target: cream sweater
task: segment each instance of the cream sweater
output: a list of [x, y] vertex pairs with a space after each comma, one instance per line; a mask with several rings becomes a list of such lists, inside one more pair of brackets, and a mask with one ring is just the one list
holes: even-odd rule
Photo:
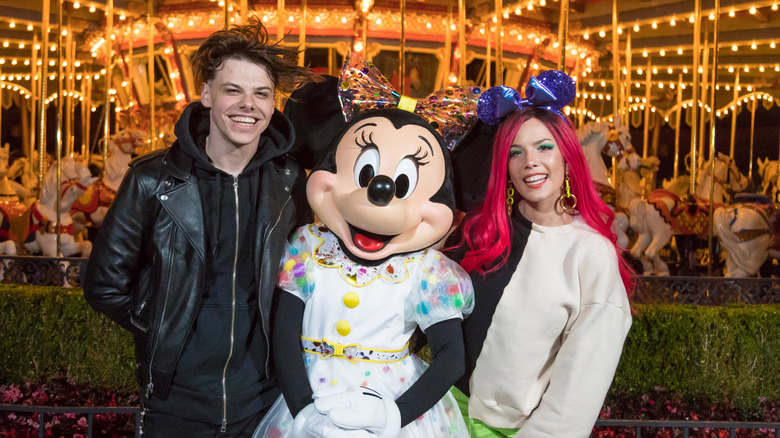
[[[631, 322], [630, 308], [618, 268], [617, 256], [612, 245], [577, 217], [572, 224], [558, 227], [532, 225], [525, 249], [497, 305], [470, 381], [469, 415], [491, 426], [503, 428], [520, 428], [517, 437], [546, 437], [567, 438], [588, 437], [614, 375]], [[476, 300], [481, 299], [477, 289]]]

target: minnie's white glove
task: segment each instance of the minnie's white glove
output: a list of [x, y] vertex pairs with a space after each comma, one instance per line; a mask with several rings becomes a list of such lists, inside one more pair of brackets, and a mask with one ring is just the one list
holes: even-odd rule
[[314, 405], [319, 413], [327, 413], [328, 418], [337, 426], [345, 429], [358, 430], [366, 430], [381, 438], [395, 438], [400, 434], [401, 422], [400, 412], [395, 402], [390, 397], [384, 397], [375, 390], [365, 387], [351, 387], [344, 392], [315, 399]]
[[308, 405], [295, 416], [290, 436], [296, 438], [368, 438], [371, 436], [369, 432], [364, 430], [346, 430], [334, 424], [327, 416], [327, 412], [323, 413], [319, 412], [313, 403]]

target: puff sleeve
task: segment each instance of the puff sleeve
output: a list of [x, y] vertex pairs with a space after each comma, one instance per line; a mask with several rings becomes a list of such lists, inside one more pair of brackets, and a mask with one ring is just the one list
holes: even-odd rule
[[308, 225], [299, 228], [295, 231], [286, 245], [280, 264], [280, 273], [278, 283], [278, 287], [283, 290], [296, 296], [305, 303], [311, 296], [315, 289], [314, 270], [315, 261], [312, 257], [312, 251], [316, 246], [314, 237], [309, 230]]
[[462, 319], [470, 314], [474, 306], [474, 297], [472, 284], [469, 275], [456, 263], [439, 252], [434, 250], [428, 250], [418, 273], [418, 281], [407, 298], [405, 304], [405, 316], [407, 321], [414, 322], [424, 331], [429, 327], [441, 321], [456, 318]]

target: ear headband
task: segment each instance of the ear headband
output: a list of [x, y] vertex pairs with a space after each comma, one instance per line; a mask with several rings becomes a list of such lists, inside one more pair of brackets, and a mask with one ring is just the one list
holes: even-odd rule
[[522, 99], [519, 92], [512, 88], [501, 85], [493, 87], [484, 92], [479, 100], [477, 111], [479, 118], [485, 123], [492, 125], [498, 124], [506, 117], [518, 110], [525, 108], [542, 108], [554, 112], [564, 119], [565, 117], [561, 110], [570, 103], [576, 95], [576, 84], [574, 80], [563, 72], [552, 70], [541, 73], [538, 77], [531, 77], [526, 88], [526, 99]]
[[452, 150], [477, 122], [477, 103], [482, 90], [477, 87], [448, 87], [437, 91], [420, 100], [401, 95], [395, 90], [390, 83], [374, 65], [356, 53], [350, 53], [345, 61], [340, 77], [338, 95], [346, 121], [350, 121], [358, 114], [368, 110], [394, 107], [415, 113], [430, 123], [442, 136], [448, 149]]

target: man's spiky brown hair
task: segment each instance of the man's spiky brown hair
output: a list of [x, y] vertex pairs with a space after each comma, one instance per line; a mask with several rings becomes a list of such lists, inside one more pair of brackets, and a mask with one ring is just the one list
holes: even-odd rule
[[191, 63], [197, 84], [211, 81], [227, 59], [240, 59], [263, 66], [267, 72], [275, 88], [284, 93], [290, 93], [299, 84], [315, 81], [320, 77], [307, 68], [297, 65], [300, 52], [297, 48], [283, 46], [281, 42], [269, 43], [267, 30], [259, 20], [253, 17], [247, 25], [235, 25], [228, 29], [215, 32], [204, 41], [192, 56]]

